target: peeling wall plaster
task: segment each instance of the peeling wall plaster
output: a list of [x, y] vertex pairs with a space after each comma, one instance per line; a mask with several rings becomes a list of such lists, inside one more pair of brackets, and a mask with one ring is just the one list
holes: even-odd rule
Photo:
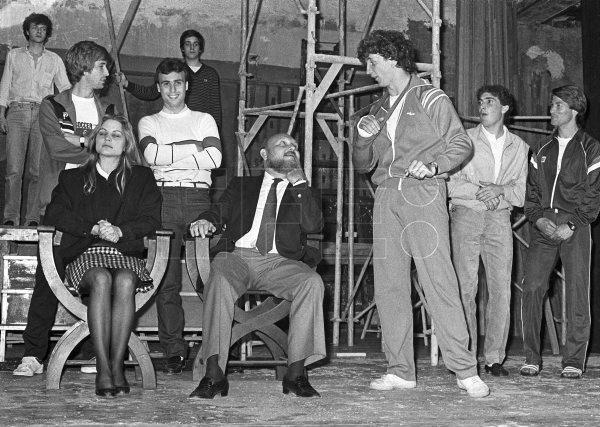
[[[175, 3], [162, 0], [142, 0], [122, 50], [124, 54], [158, 57], [179, 56], [179, 35], [184, 29], [197, 28], [206, 38], [205, 60], [239, 61], [240, 52], [240, 28], [241, 0], [179, 0]], [[102, 0], [14, 0], [0, 2], [0, 44], [23, 45], [24, 40], [21, 31], [21, 24], [25, 16], [34, 11], [48, 14], [54, 22], [55, 30], [48, 47], [65, 49], [81, 39], [89, 38], [106, 46], [110, 45]], [[306, 37], [306, 18], [300, 14], [294, 0], [263, 0], [251, 52], [259, 56], [259, 62], [274, 65], [298, 67], [300, 63], [300, 40]], [[411, 21], [427, 21], [428, 17], [417, 1], [382, 0], [373, 23], [373, 27], [408, 31]], [[365, 25], [372, 3], [365, 0], [347, 0], [347, 55], [354, 55]], [[323, 0], [318, 3], [321, 14], [319, 39], [323, 42], [337, 42], [338, 0]], [[130, 1], [112, 0], [111, 5], [116, 29], [120, 26]], [[446, 24], [452, 26], [456, 25], [455, 18], [456, 0], [443, 0], [443, 17]], [[249, 13], [253, 12], [255, 1], [250, 1]]]
[[565, 68], [563, 59], [560, 54], [552, 50], [544, 50], [537, 46], [532, 46], [527, 50], [526, 54], [529, 58], [533, 60], [539, 57], [543, 57], [546, 62], [545, 68], [549, 71], [552, 79], [555, 80], [562, 78], [564, 76]]

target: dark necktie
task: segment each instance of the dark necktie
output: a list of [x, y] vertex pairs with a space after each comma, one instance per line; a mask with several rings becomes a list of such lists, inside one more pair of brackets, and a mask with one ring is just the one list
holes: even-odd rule
[[275, 178], [270, 188], [266, 201], [258, 234], [256, 245], [257, 248], [262, 255], [266, 254], [272, 249], [276, 223], [277, 197], [276, 191], [277, 189], [277, 184], [283, 180], [279, 178]]

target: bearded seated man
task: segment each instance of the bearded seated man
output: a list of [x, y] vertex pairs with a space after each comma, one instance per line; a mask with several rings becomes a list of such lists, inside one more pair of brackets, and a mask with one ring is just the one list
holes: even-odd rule
[[227, 225], [222, 237], [213, 252], [217, 253], [211, 264], [211, 272], [204, 288], [203, 341], [203, 357], [206, 367], [206, 374], [196, 389], [191, 393], [190, 398], [211, 398], [220, 393], [222, 397], [228, 395], [229, 383], [225, 374], [231, 339], [234, 306], [238, 298], [248, 290], [263, 290], [291, 302], [288, 342], [288, 369], [283, 381], [283, 394], [292, 392], [301, 397], [321, 396], [310, 384], [304, 367], [326, 356], [322, 305], [324, 286], [321, 278], [306, 262], [315, 257], [306, 244], [306, 234], [319, 233], [323, 225], [319, 198], [309, 186], [301, 168], [297, 142], [290, 135], [278, 134], [269, 138], [260, 150], [265, 172], [262, 176], [237, 177], [232, 180], [220, 199], [211, 210], [203, 212], [190, 226], [191, 235], [204, 237]]

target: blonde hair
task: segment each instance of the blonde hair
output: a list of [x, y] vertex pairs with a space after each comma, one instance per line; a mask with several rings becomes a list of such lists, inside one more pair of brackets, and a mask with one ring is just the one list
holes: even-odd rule
[[89, 157], [87, 161], [81, 166], [85, 173], [84, 184], [84, 193], [87, 195], [94, 193], [96, 186], [96, 167], [100, 156], [96, 149], [96, 138], [104, 123], [109, 120], [113, 120], [119, 122], [122, 127], [122, 133], [125, 139], [125, 147], [118, 166], [116, 170], [116, 186], [121, 196], [125, 189], [127, 173], [131, 171], [133, 165], [143, 165], [144, 163], [136, 142], [131, 125], [127, 119], [122, 115], [114, 114], [106, 114], [92, 132], [89, 137], [89, 143], [88, 147]]

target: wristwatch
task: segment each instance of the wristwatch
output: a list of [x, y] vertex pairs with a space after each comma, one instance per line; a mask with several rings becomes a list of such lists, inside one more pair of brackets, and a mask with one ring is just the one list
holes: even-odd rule
[[575, 231], [576, 229], [576, 224], [571, 221], [569, 221], [566, 223], [567, 225], [570, 229], [570, 230]]
[[85, 148], [85, 146], [86, 138], [84, 136], [80, 136], [79, 138], [80, 146], [81, 148]]

